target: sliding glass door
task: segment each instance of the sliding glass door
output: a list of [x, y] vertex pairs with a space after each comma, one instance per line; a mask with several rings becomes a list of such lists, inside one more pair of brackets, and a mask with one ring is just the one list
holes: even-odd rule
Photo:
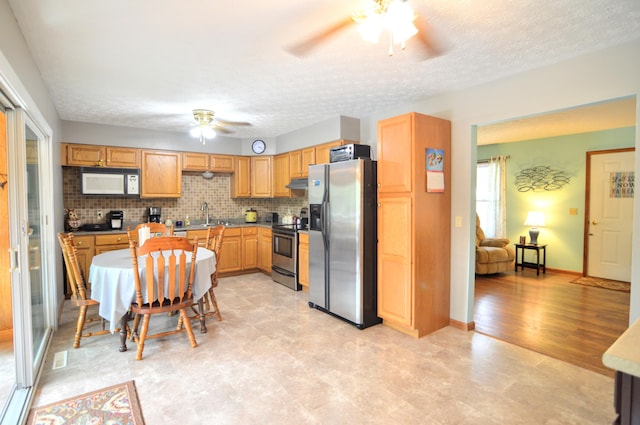
[[15, 377], [6, 377], [15, 383], [0, 416], [0, 424], [18, 423], [24, 419], [29, 401], [34, 393], [38, 373], [44, 361], [46, 347], [55, 322], [55, 297], [53, 263], [53, 232], [49, 216], [52, 206], [50, 167], [49, 140], [23, 109], [16, 106], [5, 106], [6, 121], [7, 181], [5, 188], [8, 192], [8, 228], [0, 231], [9, 233], [9, 267], [15, 367]]

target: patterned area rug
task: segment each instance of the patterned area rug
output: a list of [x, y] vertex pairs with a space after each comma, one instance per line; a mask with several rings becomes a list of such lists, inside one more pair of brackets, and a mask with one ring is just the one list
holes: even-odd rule
[[116, 425], [145, 425], [138, 399], [134, 381], [130, 381], [121, 384], [95, 391], [47, 405], [31, 409], [27, 424], [32, 425], [74, 424], [83, 425], [103, 424]]
[[619, 291], [626, 292], [630, 292], [630, 282], [624, 282], [620, 281], [605, 279], [603, 278], [583, 276], [573, 280], [569, 282], [584, 285], [598, 287]]

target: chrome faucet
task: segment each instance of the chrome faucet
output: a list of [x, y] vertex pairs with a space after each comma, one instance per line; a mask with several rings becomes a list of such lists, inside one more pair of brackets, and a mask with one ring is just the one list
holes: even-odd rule
[[206, 216], [205, 219], [205, 226], [209, 226], [209, 207], [207, 202], [203, 202], [201, 205], [201, 211], [205, 211]]

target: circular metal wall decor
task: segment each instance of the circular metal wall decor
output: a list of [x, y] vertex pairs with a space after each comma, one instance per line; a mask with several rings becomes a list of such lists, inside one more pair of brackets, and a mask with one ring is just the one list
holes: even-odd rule
[[568, 184], [570, 179], [563, 171], [555, 170], [548, 166], [534, 166], [536, 167], [527, 168], [522, 170], [516, 175], [515, 184], [519, 192], [538, 191], [547, 191], [560, 190], [564, 185]]

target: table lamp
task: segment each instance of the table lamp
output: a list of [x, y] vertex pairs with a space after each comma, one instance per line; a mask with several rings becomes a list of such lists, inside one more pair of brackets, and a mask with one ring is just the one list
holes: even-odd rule
[[528, 226], [532, 226], [529, 231], [530, 243], [537, 246], [537, 238], [539, 234], [538, 226], [544, 226], [544, 214], [540, 212], [530, 211], [527, 216], [524, 224]]

